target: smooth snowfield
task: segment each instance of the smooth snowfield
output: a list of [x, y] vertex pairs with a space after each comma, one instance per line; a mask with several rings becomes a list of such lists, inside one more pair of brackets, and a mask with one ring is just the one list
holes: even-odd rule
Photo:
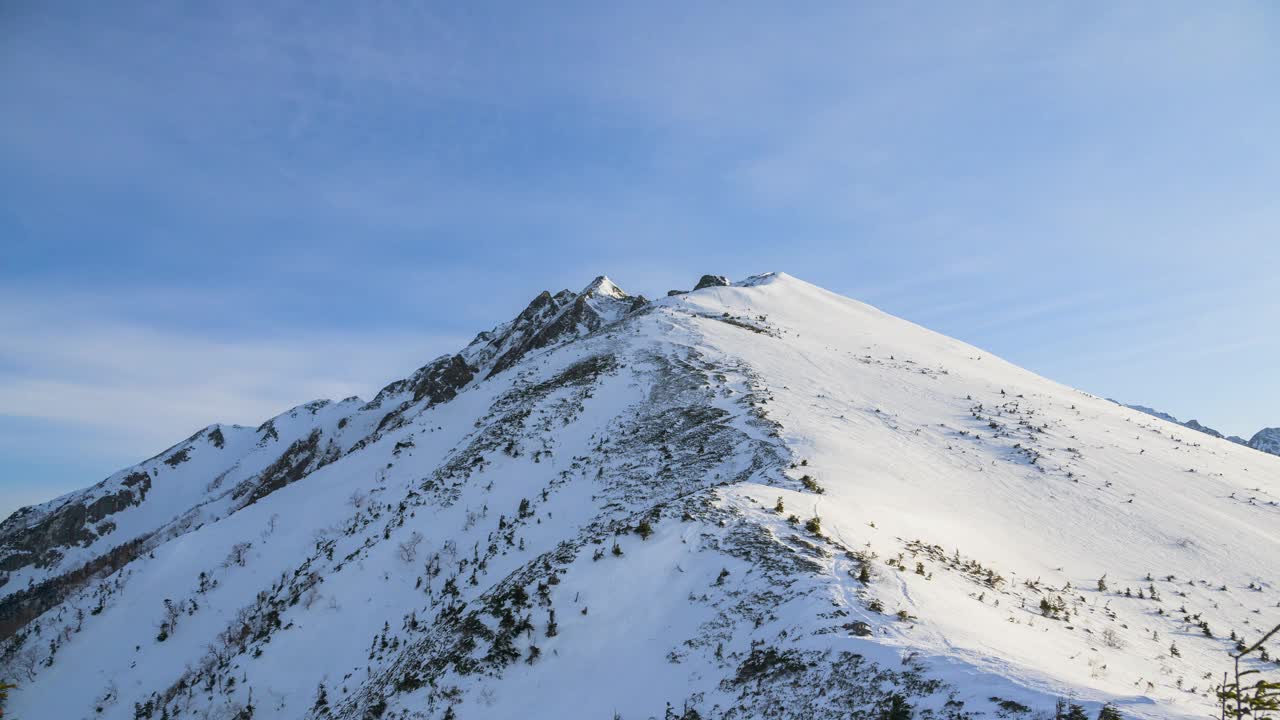
[[[942, 717], [1034, 717], [1067, 696], [1095, 710], [1109, 700], [1133, 718], [1191, 718], [1213, 713], [1212, 685], [1227, 666], [1232, 634], [1250, 640], [1280, 621], [1280, 459], [1155, 418], [1037, 376], [982, 351], [780, 273], [666, 298], [630, 311], [626, 294], [605, 278], [582, 301], [607, 306], [604, 326], [540, 348], [492, 376], [481, 374], [445, 403], [416, 403], [404, 393], [375, 407], [348, 400], [278, 423], [281, 444], [239, 427], [220, 450], [205, 445], [153, 485], [165, 502], [136, 508], [139, 532], [188, 515], [161, 543], [114, 574], [87, 586], [30, 624], [19, 649], [8, 640], [10, 674], [20, 683], [10, 710], [18, 718], [133, 718], [148, 702], [155, 717], [242, 717], [250, 704], [256, 717], [648, 718], [695, 708], [703, 718], [819, 716], [839, 693], [812, 695], [858, 662], [874, 663], [886, 692], [906, 692], [913, 671], [941, 685], [907, 694], [917, 713]], [[335, 459], [247, 505], [208, 485], [221, 473], [247, 481], [317, 423], [334, 430]], [[832, 658], [831, 671], [784, 661], [760, 669], [766, 657]], [[54, 572], [32, 568], [14, 574], [6, 593]], [[59, 572], [105, 549], [97, 543], [62, 561]], [[401, 399], [408, 404], [395, 423], [378, 422]], [[512, 620], [510, 659], [495, 650]], [[166, 629], [166, 599], [180, 611]], [[870, 625], [869, 637], [851, 631], [855, 620]]]
[[[1033, 685], [1087, 698], [1132, 698], [1134, 716], [1146, 716], [1145, 699], [1161, 704], [1149, 717], [1200, 716], [1209, 709], [1204, 695], [1223, 666], [1231, 630], [1253, 638], [1280, 620], [1275, 581], [1280, 565], [1280, 463], [1268, 456], [1167, 423], [1036, 376], [989, 354], [789, 277], [750, 288], [712, 288], [682, 300], [711, 313], [766, 314], [771, 324], [788, 329], [781, 344], [718, 327], [706, 328], [708, 342], [729, 356], [747, 357], [770, 386], [769, 414], [785, 428], [783, 438], [827, 489], [826, 495], [795, 498], [846, 544], [894, 551], [894, 539], [918, 539], [977, 558], [1018, 584], [1031, 580], [1087, 598], [1077, 618], [1065, 623], [1040, 619], [1038, 608], [989, 592], [982, 603], [972, 596], [982, 592], [907, 572], [874, 587], [889, 609], [906, 609], [921, 621], [895, 642], [932, 654], [955, 657]], [[1034, 442], [1041, 456], [1033, 466], [1013, 446], [1030, 444], [1024, 432], [995, 438], [1023, 420], [1043, 429]], [[1216, 640], [1181, 619], [1202, 613]], [[1125, 648], [1108, 648], [1100, 636], [1110, 626]], [[1136, 599], [1154, 584], [1162, 601]], [[1097, 580], [1105, 575], [1111, 593], [1097, 593]], [[756, 495], [764, 503], [771, 493], [763, 487]], [[1168, 654], [1176, 642], [1181, 658]]]

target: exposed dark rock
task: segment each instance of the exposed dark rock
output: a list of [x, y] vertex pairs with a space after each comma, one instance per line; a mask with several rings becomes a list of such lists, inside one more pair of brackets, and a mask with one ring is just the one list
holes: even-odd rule
[[251, 504], [287, 485], [300, 479], [308, 473], [325, 463], [320, 448], [321, 429], [316, 428], [306, 438], [297, 440], [274, 462], [252, 480], [247, 481], [233, 491], [232, 496], [237, 498], [248, 493], [247, 504]]
[[726, 277], [714, 275], [703, 275], [694, 288], [695, 291], [709, 287], [727, 286], [731, 284]]
[[122, 484], [128, 487], [140, 486], [143, 500], [146, 493], [151, 487], [151, 481], [150, 477], [146, 472], [138, 471], [134, 471], [128, 475], [122, 480]]
[[171, 467], [174, 467], [189, 460], [189, 448], [184, 447], [170, 455], [170, 456], [163, 461]]
[[[504, 354], [496, 360], [489, 374], [491, 376], [509, 368], [529, 353], [578, 336], [583, 332], [595, 332], [610, 320], [601, 314], [599, 307], [610, 307], [609, 303], [629, 303], [628, 309], [634, 306], [634, 301], [601, 275], [578, 295], [572, 296], [572, 303], [558, 311], [550, 320], [518, 342], [512, 343]], [[567, 298], [558, 295], [555, 301], [562, 304]]]
[[148, 537], [144, 536], [126, 542], [95, 558], [79, 568], [50, 579], [29, 588], [17, 591], [0, 600], [0, 641], [7, 639], [28, 622], [59, 603], [74, 591], [97, 577], [111, 573], [135, 559], [142, 550]]
[[257, 428], [257, 432], [261, 433], [261, 437], [259, 441], [260, 446], [265, 445], [268, 440], [279, 440], [279, 434], [274, 423], [274, 418], [266, 421]]
[[109, 516], [142, 502], [151, 487], [151, 478], [144, 472], [133, 472], [122, 480], [122, 488], [113, 493], [103, 495], [91, 501], [70, 502], [58, 508], [28, 527], [24, 520], [29, 511], [16, 513], [0, 525], [0, 545], [9, 553], [0, 559], [0, 571], [9, 572], [28, 566], [47, 567], [57, 562], [68, 548], [89, 545], [99, 537], [91, 526]]
[[861, 621], [857, 621], [855, 622], [846, 624], [844, 627], [850, 631], [856, 636], [863, 637], [869, 636], [873, 634], [872, 628], [868, 623]]
[[134, 495], [129, 489], [122, 489], [113, 494], [105, 495], [92, 502], [86, 509], [86, 517], [89, 522], [95, 523], [106, 517], [122, 510], [134, 504]]
[[429, 370], [420, 377], [413, 388], [415, 402], [425, 399], [431, 404], [445, 402], [452, 399], [460, 389], [472, 380], [474, 372], [459, 355], [455, 355], [434, 366], [428, 366]]

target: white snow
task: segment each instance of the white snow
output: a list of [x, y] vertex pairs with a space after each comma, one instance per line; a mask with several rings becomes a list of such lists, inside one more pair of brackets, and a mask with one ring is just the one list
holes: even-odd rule
[[[334, 707], [412, 669], [411, 654], [430, 642], [404, 625], [409, 614], [426, 622], [441, 612], [446, 579], [456, 577], [460, 601], [479, 608], [503, 579], [539, 565], [538, 556], [602, 529], [600, 546], [588, 541], [569, 555], [547, 592], [560, 632], [547, 638], [547, 606], [532, 604], [533, 631], [516, 639], [521, 659], [497, 672], [445, 675], [458, 718], [656, 716], [696, 694], [703, 718], [738, 695], [721, 684], [760, 643], [800, 650], [849, 651], [896, 670], [912, 654], [928, 676], [948, 682], [969, 711], [990, 713], [993, 695], [1044, 711], [1061, 695], [1095, 708], [1110, 700], [1134, 718], [1199, 718], [1215, 709], [1210, 687], [1227, 665], [1231, 631], [1249, 639], [1280, 621], [1280, 459], [1182, 428], [1045, 379], [980, 350], [788, 276], [772, 273], [655, 301], [644, 311], [626, 314], [629, 297], [604, 276], [578, 295], [605, 304], [610, 325], [582, 338], [534, 352], [506, 372], [472, 384], [450, 402], [408, 410], [406, 423], [353, 451], [404, 394], [371, 408], [356, 401], [302, 406], [273, 420], [278, 440], [248, 428], [226, 428], [224, 450], [197, 441], [188, 461], [169, 469], [162, 456], [137, 466], [155, 476], [155, 500], [120, 514], [114, 539], [153, 531], [178, 517], [198, 515], [152, 552], [40, 616], [26, 642], [43, 663], [52, 638], [61, 638], [52, 664], [19, 671], [11, 712], [21, 718], [133, 718], [135, 706], [179, 680], [258, 597], [316, 571], [322, 580], [279, 613], [282, 628], [226, 657], [213, 685], [178, 694], [187, 716], [230, 717], [251, 698], [260, 717], [301, 717], [311, 711], [319, 682]], [[651, 511], [632, 476], [680, 482], [681, 466], [661, 452], [698, 454], [685, 434], [640, 447], [625, 444], [647, 412], [683, 433], [664, 408], [683, 408], [696, 396], [737, 444], [704, 475], [705, 485], [671, 498], [648, 539], [615, 530]], [[320, 426], [345, 455], [243, 508], [225, 493]], [[719, 549], [742, 526], [756, 527], [780, 544], [811, 542], [819, 571], [781, 585], [765, 566]], [[539, 385], [603, 352], [619, 363], [589, 384]], [[116, 543], [103, 540], [68, 556], [56, 569], [14, 572], [5, 591], [71, 568]], [[445, 711], [426, 687], [389, 696], [390, 707], [437, 718]], [[703, 493], [734, 522], [680, 518], [680, 499]], [[199, 606], [182, 614], [166, 641], [156, 640], [166, 598]], [[739, 604], [769, 596], [766, 616], [725, 624]], [[533, 502], [509, 546], [498, 527], [515, 519], [522, 498]], [[1043, 617], [1039, 599], [1063, 599], [1069, 619]], [[851, 553], [875, 553], [865, 588]], [[824, 541], [786, 519], [820, 517]], [[871, 624], [873, 635], [859, 638], [840, 627], [857, 619]], [[505, 423], [517, 423], [522, 432], [485, 444]], [[251, 543], [243, 565], [228, 560], [236, 543]], [[669, 372], [687, 372], [699, 382], [679, 390]], [[385, 622], [399, 647], [378, 648]], [[437, 553], [445, 570], [434, 578], [424, 569]], [[471, 561], [496, 544], [481, 573]], [[824, 492], [806, 491], [800, 477], [811, 476]], [[216, 587], [198, 591], [201, 571]], [[417, 533], [413, 560], [402, 557]]]

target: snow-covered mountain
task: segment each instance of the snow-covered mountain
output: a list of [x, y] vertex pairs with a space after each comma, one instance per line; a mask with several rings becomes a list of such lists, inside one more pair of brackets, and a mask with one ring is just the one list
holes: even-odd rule
[[1248, 446], [1259, 451], [1275, 455], [1280, 455], [1280, 427], [1263, 428], [1248, 441]]
[[10, 707], [17, 718], [848, 718], [1035, 718], [1066, 697], [1094, 716], [1107, 701], [1134, 718], [1202, 717], [1217, 707], [1211, 692], [1237, 639], [1253, 640], [1280, 620], [1280, 460], [1051, 382], [984, 352], [785, 275], [768, 274], [733, 283], [708, 275], [692, 290], [649, 302], [600, 277], [581, 292], [541, 293], [518, 316], [381, 390], [372, 401], [309, 402], [253, 428], [216, 425], [85, 490], [13, 514], [0, 528], [0, 668], [19, 685]]

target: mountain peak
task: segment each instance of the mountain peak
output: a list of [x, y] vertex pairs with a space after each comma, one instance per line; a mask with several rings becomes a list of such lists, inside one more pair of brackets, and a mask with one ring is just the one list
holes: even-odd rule
[[617, 299], [630, 299], [629, 295], [614, 283], [611, 279], [604, 275], [599, 275], [579, 293], [579, 297], [589, 297], [598, 296], [609, 297]]
[[[779, 272], [737, 281], [708, 275], [697, 292], [643, 306], [602, 275], [580, 292], [541, 293], [523, 312], [383, 389], [373, 401], [305, 404], [252, 428], [211, 428], [76, 495], [22, 511], [0, 525], [0, 673], [22, 669], [7, 709], [16, 716], [117, 720], [262, 715], [305, 719], [559, 717], [569, 696], [575, 717], [682, 717], [812, 720], [879, 716], [895, 705], [918, 717], [1051, 716], [1058, 697], [1069, 694], [1093, 716], [1108, 701], [1134, 720], [1204, 717], [1216, 708], [1212, 694], [1189, 692], [1182, 681], [1222, 671], [1230, 629], [1250, 640], [1276, 616], [1280, 545], [1273, 528], [1280, 495], [1280, 460], [1180, 429], [1037, 376], [987, 353]], [[1186, 632], [1188, 615], [1219, 634]], [[1161, 612], [1160, 596], [1183, 610]]]

